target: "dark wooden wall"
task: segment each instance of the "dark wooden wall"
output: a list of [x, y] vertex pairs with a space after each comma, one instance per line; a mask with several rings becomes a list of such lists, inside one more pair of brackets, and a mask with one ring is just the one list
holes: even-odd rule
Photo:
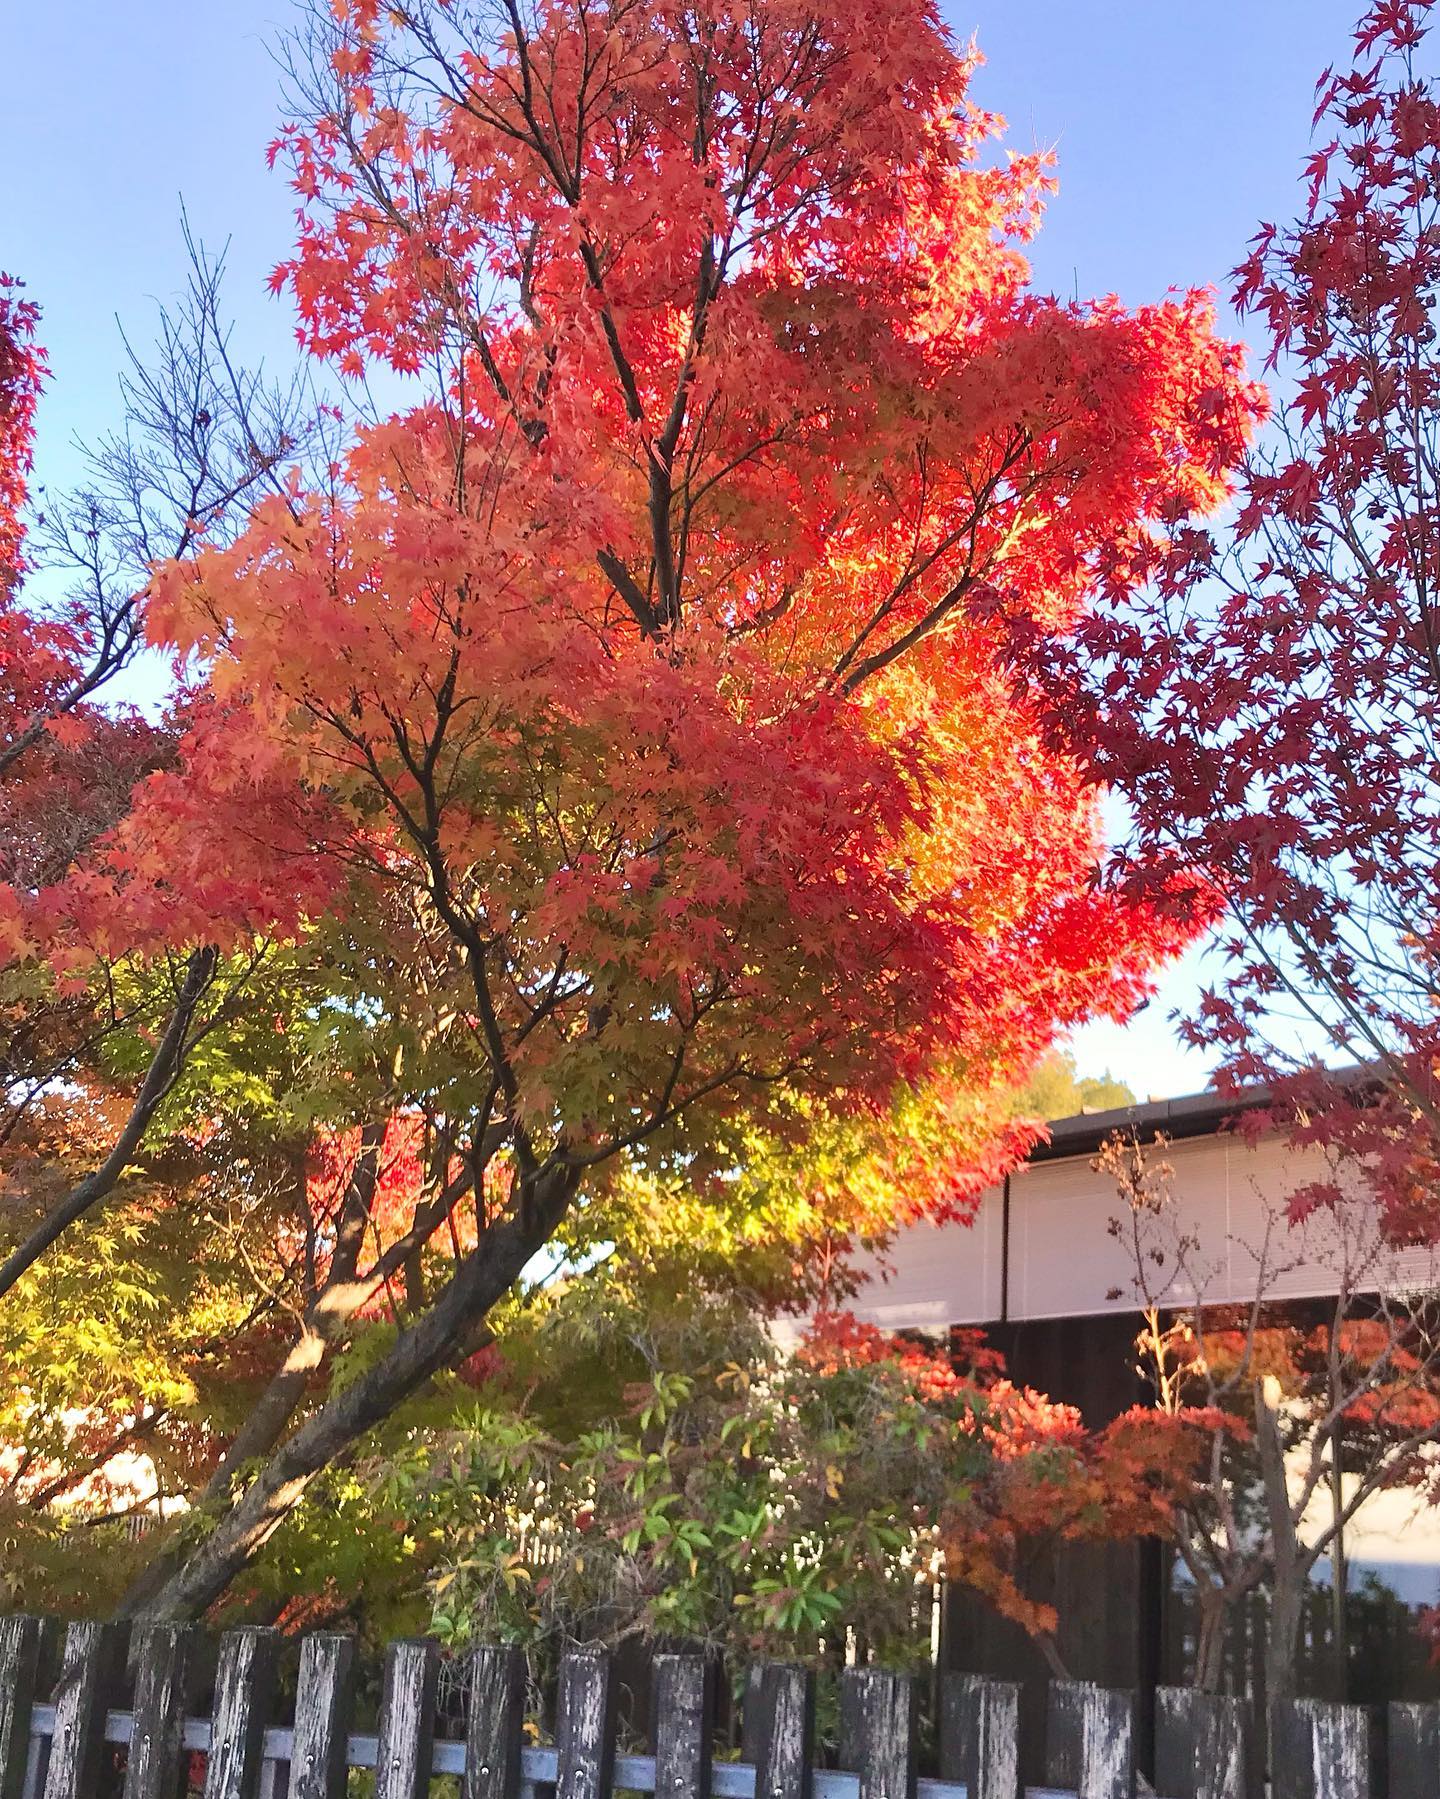
[[1005, 1356], [1010, 1377], [1017, 1385], [1030, 1386], [1058, 1402], [1078, 1406], [1090, 1428], [1100, 1428], [1136, 1404], [1145, 1403], [1150, 1396], [1137, 1369], [1134, 1344], [1142, 1322], [1136, 1314], [1124, 1313], [1091, 1317], [993, 1323], [982, 1327], [988, 1343]]
[[[1024, 1589], [1031, 1597], [1054, 1606], [1060, 1619], [1056, 1648], [1071, 1678], [1137, 1690], [1141, 1697], [1138, 1746], [1143, 1765], [1154, 1723], [1149, 1698], [1161, 1680], [1165, 1633], [1164, 1589], [1168, 1572], [1160, 1543], [1145, 1541], [1064, 1545], [1035, 1553], [1024, 1573]], [[1128, 1313], [1081, 1318], [995, 1323], [985, 1326], [986, 1341], [1004, 1354], [1011, 1380], [1078, 1408], [1090, 1428], [1100, 1428], [1148, 1396], [1135, 1364], [1133, 1344], [1141, 1323], [1137, 1316]], [[1022, 1742], [1032, 1747], [1042, 1741], [1049, 1665], [1025, 1631], [1001, 1617], [978, 1595], [954, 1589], [946, 1594], [942, 1617], [941, 1667], [1021, 1682]], [[1021, 1768], [1022, 1781], [1041, 1785], [1046, 1773], [1037, 1755]]]

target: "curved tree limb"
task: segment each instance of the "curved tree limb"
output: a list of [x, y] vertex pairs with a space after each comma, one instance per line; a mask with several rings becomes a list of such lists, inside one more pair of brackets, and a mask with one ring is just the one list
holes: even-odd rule
[[71, 1226], [111, 1192], [142, 1141], [154, 1115], [182, 1069], [190, 1043], [190, 1029], [197, 1006], [214, 977], [219, 953], [212, 945], [193, 951], [165, 1031], [156, 1049], [130, 1113], [104, 1162], [76, 1185], [0, 1266], [0, 1298], [4, 1297], [44, 1253]]

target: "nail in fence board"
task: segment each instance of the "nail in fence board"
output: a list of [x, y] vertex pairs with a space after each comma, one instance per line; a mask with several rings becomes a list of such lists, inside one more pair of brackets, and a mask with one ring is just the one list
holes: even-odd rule
[[145, 1626], [139, 1633], [132, 1730], [124, 1782], [124, 1799], [172, 1799], [178, 1782], [189, 1671], [195, 1633], [188, 1626], [158, 1625]]
[[711, 1756], [714, 1720], [714, 1668], [707, 1658], [696, 1655], [664, 1655], [654, 1658], [654, 1720], [656, 1799], [709, 1799]]
[[440, 1647], [433, 1639], [417, 1638], [394, 1641], [387, 1646], [379, 1717], [375, 1799], [425, 1799], [429, 1791], [433, 1749], [435, 1703]]
[[914, 1683], [908, 1677], [868, 1668], [847, 1668], [842, 1672], [840, 1687], [840, 1764], [859, 1775], [859, 1799], [916, 1799], [916, 1697]]
[[1372, 1799], [1371, 1764], [1371, 1719], [1364, 1707], [1327, 1704], [1313, 1700], [1277, 1701], [1270, 1707], [1271, 1781], [1272, 1799]]
[[263, 1753], [264, 1733], [274, 1701], [278, 1632], [269, 1628], [249, 1628], [228, 1632], [221, 1638], [215, 1683], [211, 1738], [204, 1791], [205, 1799], [250, 1799], [256, 1790]]
[[467, 1723], [467, 1749], [461, 1799], [517, 1799], [520, 1785], [520, 1765], [527, 1682], [526, 1658], [518, 1648], [486, 1645], [476, 1649], [471, 1660]]
[[303, 1640], [297, 1688], [289, 1790], [289, 1799], [344, 1799], [347, 1782], [347, 1742], [353, 1705], [355, 1639], [349, 1635], [317, 1634]]
[[1156, 1791], [1170, 1799], [1246, 1799], [1250, 1792], [1248, 1708], [1244, 1700], [1199, 1692], [1193, 1688], [1156, 1688]]
[[555, 1799], [609, 1799], [614, 1751], [614, 1694], [609, 1656], [596, 1650], [568, 1654], [561, 1661], [557, 1705], [557, 1773]]
[[1015, 1683], [992, 1681], [977, 1676], [952, 1672], [943, 1674], [940, 1695], [939, 1744], [939, 1771], [941, 1780], [966, 1784], [969, 1799], [1017, 1799], [1019, 1792], [1019, 1687]]
[[0, 1618], [0, 1799], [22, 1799], [29, 1754], [30, 1714], [35, 1694], [36, 1673], [41, 1639], [41, 1626], [38, 1618], [21, 1615]]
[[69, 1625], [65, 1639], [61, 1676], [54, 1695], [56, 1715], [43, 1799], [93, 1799], [98, 1787], [105, 1750], [103, 1739], [107, 1706], [123, 1674], [127, 1633], [121, 1625], [79, 1622]]
[[1440, 1706], [1432, 1704], [1411, 1704], [1391, 1703], [1388, 1709], [1388, 1791], [1391, 1799], [1440, 1799]]
[[743, 1710], [742, 1757], [755, 1768], [755, 1799], [807, 1799], [814, 1735], [814, 1681], [810, 1671], [795, 1665], [768, 1663], [750, 1668]]
[[1055, 1682], [1051, 1687], [1047, 1728], [1047, 1781], [1051, 1786], [1069, 1789], [1081, 1799], [1134, 1799], [1135, 1696], [1127, 1691], [1106, 1689], [1086, 1683]]

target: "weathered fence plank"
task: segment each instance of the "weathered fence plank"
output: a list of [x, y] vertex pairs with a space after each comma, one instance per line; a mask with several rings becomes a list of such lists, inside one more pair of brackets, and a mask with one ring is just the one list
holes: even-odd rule
[[942, 1676], [938, 1740], [940, 1779], [965, 1784], [970, 1799], [1017, 1799], [1019, 1788], [1019, 1685], [951, 1672]]
[[263, 1738], [274, 1696], [278, 1633], [271, 1628], [248, 1628], [225, 1633], [220, 1644], [212, 1713], [212, 1727], [204, 1791], [205, 1799], [250, 1799], [256, 1790], [263, 1753]]
[[60, 1681], [54, 1695], [56, 1714], [44, 1789], [45, 1799], [95, 1799], [105, 1750], [103, 1737], [107, 1704], [123, 1672], [128, 1633], [122, 1625], [76, 1622], [67, 1628]]
[[22, 1799], [29, 1757], [30, 1717], [34, 1696], [41, 1635], [40, 1619], [17, 1614], [0, 1619], [0, 1799]]
[[1391, 1799], [1440, 1799], [1440, 1706], [1433, 1704], [1413, 1704], [1391, 1703], [1388, 1709], [1388, 1792]]
[[840, 1681], [840, 1764], [859, 1775], [859, 1799], [915, 1799], [917, 1717], [915, 1684], [909, 1677], [870, 1668], [846, 1668]]
[[425, 1799], [430, 1787], [436, 1689], [439, 1664], [439, 1644], [429, 1637], [397, 1640], [387, 1646], [379, 1717], [375, 1799]]
[[656, 1799], [709, 1799], [714, 1722], [715, 1683], [713, 1662], [701, 1655], [664, 1655], [654, 1658], [654, 1726]]
[[189, 1673], [196, 1634], [188, 1627], [156, 1623], [139, 1630], [132, 1729], [124, 1781], [124, 1799], [173, 1799], [179, 1775]]
[[467, 1752], [461, 1799], [517, 1799], [520, 1788], [520, 1764], [528, 1672], [523, 1652], [515, 1647], [483, 1645], [472, 1653], [467, 1711]]
[[1168, 1799], [1247, 1799], [1251, 1790], [1248, 1748], [1250, 1738], [1248, 1708], [1244, 1700], [1182, 1688], [1156, 1688], [1156, 1751], [1155, 1788]]
[[1074, 1790], [1078, 1787], [1083, 1733], [1083, 1711], [1084, 1695], [1090, 1688], [1089, 1682], [1051, 1681], [1046, 1694], [1045, 1779], [1050, 1788]]
[[1050, 1785], [1075, 1792], [1079, 1799], [1133, 1799], [1134, 1785], [1135, 1696], [1129, 1692], [1102, 1688], [1089, 1683], [1055, 1682], [1050, 1689], [1047, 1728], [1047, 1779]]
[[555, 1799], [608, 1799], [613, 1765], [615, 1697], [609, 1656], [599, 1651], [585, 1651], [568, 1654], [561, 1660], [557, 1706], [557, 1775]]
[[350, 1635], [318, 1634], [304, 1639], [297, 1685], [295, 1723], [291, 1751], [289, 1799], [344, 1799], [347, 1782], [348, 1736], [353, 1705], [355, 1641]]
[[755, 1769], [755, 1799], [807, 1799], [814, 1737], [814, 1681], [810, 1671], [796, 1665], [765, 1663], [750, 1669], [743, 1708], [742, 1755]]
[[1135, 1723], [1135, 1697], [1134, 1693], [1096, 1687], [1086, 1694], [1083, 1707], [1084, 1721], [1078, 1799], [1133, 1799], [1135, 1788], [1134, 1751]]
[[1271, 1799], [1372, 1799], [1371, 1715], [1363, 1707], [1334, 1705], [1311, 1700], [1275, 1701], [1270, 1708]]

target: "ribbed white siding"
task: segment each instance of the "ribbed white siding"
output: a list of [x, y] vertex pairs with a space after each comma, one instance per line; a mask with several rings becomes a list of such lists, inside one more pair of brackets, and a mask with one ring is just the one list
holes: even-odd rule
[[[1007, 1287], [1001, 1191], [987, 1193], [972, 1227], [919, 1225], [903, 1232], [852, 1306], [857, 1314], [887, 1328], [939, 1329], [952, 1324], [1080, 1316], [1136, 1310], [1135, 1255], [1124, 1235], [1117, 1239], [1107, 1227], [1128, 1212], [1112, 1181], [1092, 1170], [1088, 1155], [1027, 1165], [1012, 1176]], [[1272, 1298], [1323, 1296], [1334, 1292], [1345, 1258], [1329, 1216], [1323, 1214], [1299, 1231], [1284, 1223], [1289, 1196], [1325, 1171], [1318, 1154], [1300, 1156], [1278, 1137], [1252, 1148], [1230, 1133], [1173, 1142], [1164, 1154], [1174, 1169], [1175, 1224], [1200, 1242], [1191, 1262], [1206, 1303], [1246, 1302], [1254, 1296], [1266, 1257], [1265, 1292]], [[1431, 1250], [1390, 1255], [1357, 1285], [1440, 1287], [1440, 1266]], [[1196, 1297], [1189, 1286], [1151, 1270], [1157, 1298], [1183, 1305]]]

